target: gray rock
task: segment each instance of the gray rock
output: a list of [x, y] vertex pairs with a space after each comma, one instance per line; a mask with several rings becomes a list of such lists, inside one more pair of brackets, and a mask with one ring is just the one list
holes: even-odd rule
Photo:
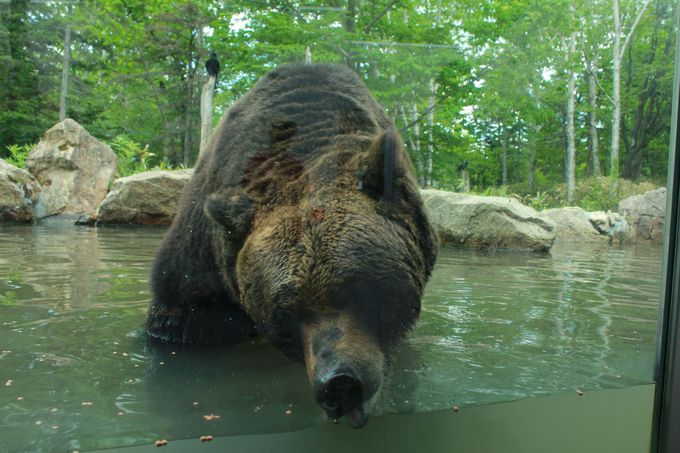
[[631, 237], [635, 240], [648, 240], [656, 242], [663, 242], [663, 226], [665, 217], [666, 201], [666, 188], [660, 188], [645, 193], [645, 194], [629, 197], [619, 202], [618, 211], [621, 215], [625, 217], [631, 227]]
[[40, 201], [44, 207], [43, 217], [59, 215], [74, 219], [93, 216], [101, 202], [107, 194], [110, 184], [117, 174], [117, 158], [109, 146], [93, 138], [82, 126], [69, 118], [54, 126], [45, 133], [42, 139], [29, 154], [26, 164], [28, 169], [42, 186]]
[[611, 237], [613, 241], [622, 242], [630, 237], [631, 229], [626, 219], [617, 213], [607, 211], [607, 215], [609, 220], [609, 230], [607, 234]]
[[476, 248], [501, 248], [537, 251], [548, 251], [552, 245], [555, 235], [555, 226], [551, 221], [541, 218], [536, 211], [512, 198], [479, 196], [434, 190], [422, 190], [421, 192], [429, 217], [441, 240], [445, 244]]
[[609, 231], [610, 225], [610, 219], [607, 213], [603, 211], [596, 211], [594, 212], [586, 212], [586, 216], [594, 228], [601, 234], [607, 235]]
[[0, 221], [32, 222], [34, 215], [34, 210], [37, 203], [41, 188], [36, 179], [27, 171], [16, 167], [0, 159]]
[[567, 207], [544, 210], [539, 214], [543, 218], [552, 221], [556, 226], [556, 242], [602, 243], [607, 243], [611, 240], [605, 233], [601, 233], [591, 222], [588, 213], [580, 207]]
[[600, 234], [605, 235], [611, 238], [612, 242], [623, 242], [630, 234], [630, 228], [625, 219], [617, 213], [609, 211], [598, 211], [594, 212], [587, 212], [586, 215], [593, 226]]
[[193, 170], [178, 170], [174, 171], [150, 171], [118, 179], [114, 183], [111, 191], [102, 202], [96, 217], [96, 224], [128, 224], [151, 225], [169, 225], [176, 214], [178, 202], [185, 186], [193, 174]]

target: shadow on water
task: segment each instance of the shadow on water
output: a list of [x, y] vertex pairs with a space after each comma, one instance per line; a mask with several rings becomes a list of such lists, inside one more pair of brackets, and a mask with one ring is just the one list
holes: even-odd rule
[[[209, 433], [216, 436], [289, 432], [330, 423], [314, 403], [304, 369], [261, 340], [228, 347], [195, 350], [170, 346], [150, 349], [142, 332], [149, 297], [148, 278], [150, 265], [164, 230], [25, 226], [2, 224], [0, 232], [0, 451], [49, 451], [87, 450], [153, 443], [157, 438], [186, 439]], [[647, 247], [586, 250], [568, 247], [555, 248], [550, 256], [442, 250], [425, 297], [419, 325], [393, 359], [392, 374], [372, 414], [427, 413], [456, 406], [469, 407], [543, 395], [573, 393], [575, 388], [590, 390], [622, 387], [651, 381], [659, 285], [660, 250]]]

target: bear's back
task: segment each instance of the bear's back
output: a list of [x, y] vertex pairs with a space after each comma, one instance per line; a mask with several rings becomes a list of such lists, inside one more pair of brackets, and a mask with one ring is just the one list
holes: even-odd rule
[[278, 136], [289, 141], [287, 154], [309, 166], [321, 154], [326, 146], [339, 135], [350, 136], [376, 137], [389, 126], [389, 121], [383, 110], [375, 101], [361, 80], [351, 69], [340, 65], [316, 64], [283, 66], [262, 77], [251, 90], [229, 110], [214, 133], [211, 143], [197, 165], [197, 177], [203, 176], [209, 181], [220, 181], [220, 185], [238, 186], [252, 159], [266, 153]]

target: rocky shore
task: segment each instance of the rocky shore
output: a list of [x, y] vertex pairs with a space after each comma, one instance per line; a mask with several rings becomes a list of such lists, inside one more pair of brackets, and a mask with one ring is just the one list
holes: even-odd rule
[[[117, 177], [117, 159], [110, 147], [94, 138], [74, 120], [66, 119], [46, 132], [43, 138], [29, 154], [25, 169], [17, 168], [0, 159], [0, 221], [27, 222], [50, 221], [96, 225], [169, 225], [172, 221], [184, 187], [191, 177], [192, 170], [161, 171], [155, 170], [121, 178]], [[537, 211], [510, 197], [492, 197], [423, 189], [422, 196], [431, 220], [443, 244], [457, 247], [510, 249], [536, 251], [548, 251], [555, 242], [602, 243], [626, 243], [640, 241], [662, 242], [667, 189], [661, 188], [620, 201], [618, 212], [587, 212], [577, 206]]]

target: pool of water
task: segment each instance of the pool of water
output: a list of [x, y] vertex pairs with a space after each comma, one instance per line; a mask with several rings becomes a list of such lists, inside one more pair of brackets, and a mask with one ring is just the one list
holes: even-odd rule
[[[314, 402], [302, 366], [287, 359], [264, 341], [255, 341], [231, 347], [192, 350], [179, 347], [149, 350], [142, 329], [149, 297], [148, 278], [150, 264], [165, 230], [136, 228], [106, 229], [47, 226], [0, 225], [0, 451], [82, 451], [152, 443], [157, 439], [191, 439], [207, 433], [216, 436], [287, 432], [329, 423]], [[572, 245], [557, 245], [549, 256], [442, 249], [426, 294], [420, 323], [394, 360], [392, 377], [372, 414], [433, 411], [458, 405], [462, 408], [531, 397], [629, 386], [652, 381], [662, 249], [646, 246], [616, 248], [580, 249]]]

